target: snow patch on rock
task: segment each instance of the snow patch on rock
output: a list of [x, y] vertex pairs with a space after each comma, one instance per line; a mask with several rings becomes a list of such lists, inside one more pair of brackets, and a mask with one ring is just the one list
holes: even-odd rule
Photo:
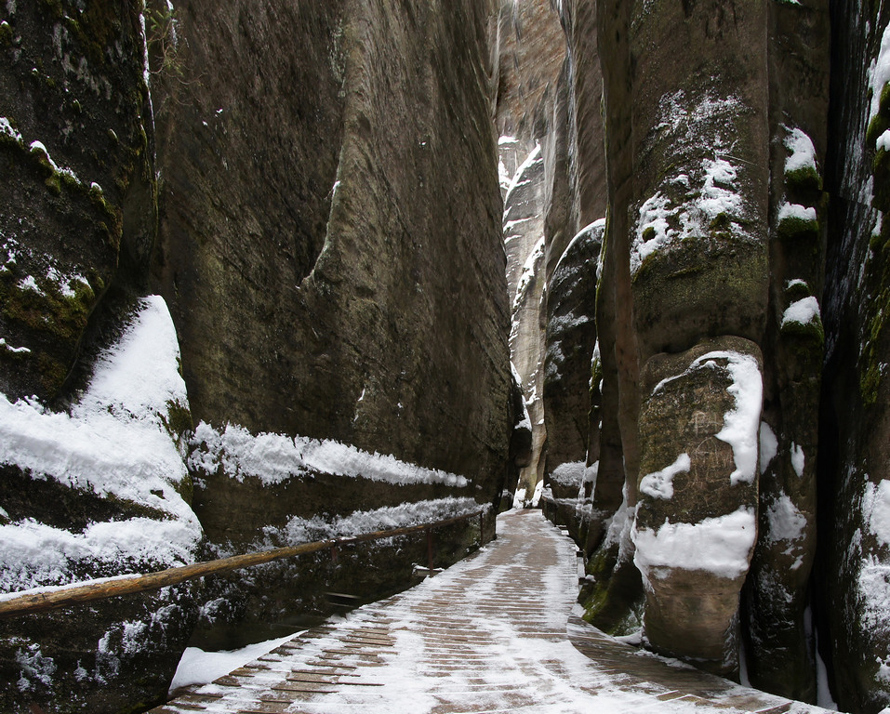
[[885, 546], [890, 545], [890, 481], [882, 480], [877, 484], [868, 483], [865, 488], [862, 502], [863, 520], [867, 525], [869, 531], [874, 534], [880, 543]]
[[[523, 266], [517, 286], [511, 310], [514, 315], [521, 306], [529, 287], [534, 281], [536, 274], [538, 262], [544, 257], [546, 249], [546, 240], [543, 235], [537, 242], [529, 254]], [[514, 332], [516, 328], [516, 323], [514, 319]]]
[[635, 525], [630, 534], [636, 547], [634, 562], [647, 582], [654, 577], [665, 577], [672, 569], [703, 570], [732, 580], [747, 572], [751, 553], [756, 537], [756, 521], [754, 509], [743, 507], [732, 513], [713, 518], [707, 518], [697, 523], [671, 523], [667, 521], [656, 530], [648, 528], [637, 529]]
[[300, 436], [292, 437], [275, 433], [262, 433], [255, 435], [239, 425], [228, 424], [220, 432], [203, 421], [196, 428], [192, 443], [195, 448], [188, 461], [193, 470], [214, 473], [221, 468], [226, 475], [239, 481], [249, 478], [259, 479], [267, 487], [313, 472], [366, 479], [400, 485], [419, 484], [443, 484], [454, 487], [466, 487], [469, 482], [465, 477], [400, 461], [393, 456], [363, 451], [354, 446], [331, 440], [318, 440]]
[[790, 452], [790, 456], [792, 467], [798, 477], [802, 477], [804, 472], [805, 464], [805, 455], [803, 447], [792, 442]]
[[778, 452], [778, 440], [770, 425], [765, 422], [761, 422], [760, 429], [760, 474], [765, 473], [767, 468]]
[[696, 104], [690, 108], [684, 91], [663, 96], [659, 104], [659, 123], [654, 130], [672, 136], [679, 152], [685, 147], [700, 146], [704, 140], [714, 148], [714, 156], [697, 162], [695, 168], [686, 167], [688, 172], [666, 177], [660, 189], [640, 203], [632, 237], [630, 264], [632, 277], [638, 272], [646, 258], [659, 250], [666, 250], [684, 240], [710, 237], [715, 219], [722, 218], [733, 224], [733, 236], [752, 239], [745, 226], [746, 203], [738, 187], [741, 168], [732, 162], [729, 153], [730, 145], [719, 132], [715, 134], [714, 125], [721, 122], [729, 126], [744, 106], [737, 98], [706, 95]]
[[119, 342], [98, 357], [89, 387], [68, 413], [53, 413], [33, 398], [11, 403], [0, 394], [0, 463], [15, 466], [36, 479], [52, 479], [68, 487], [145, 506], [169, 515], [169, 520], [137, 518], [109, 523], [92, 523], [79, 534], [26, 519], [0, 527], [0, 589], [12, 590], [70, 581], [73, 564], [86, 558], [111, 568], [133, 561], [149, 561], [163, 567], [191, 562], [202, 533], [195, 515], [176, 489], [187, 476], [181, 448], [166, 427], [170, 407], [189, 408], [185, 386], [178, 369], [179, 349], [175, 330], [164, 300], [157, 295], [142, 299], [140, 307]]
[[345, 516], [339, 516], [328, 522], [317, 515], [309, 519], [293, 517], [282, 530], [270, 528], [264, 529], [266, 540], [261, 547], [287, 546], [333, 538], [354, 536], [379, 531], [407, 527], [468, 514], [483, 508], [473, 498], [445, 498], [405, 503], [392, 507], [386, 507], [365, 511], [357, 511]]
[[640, 481], [639, 490], [652, 498], [669, 499], [673, 498], [673, 477], [679, 473], [688, 473], [691, 467], [691, 461], [688, 453], [683, 453], [669, 466], [659, 471], [648, 474]]
[[754, 483], [758, 456], [758, 435], [762, 402], [762, 380], [757, 360], [753, 357], [733, 352], [712, 352], [696, 361], [704, 361], [715, 358], [724, 358], [728, 360], [727, 367], [734, 382], [726, 389], [735, 399], [735, 408], [724, 415], [724, 427], [715, 437], [729, 444], [733, 450], [736, 468], [730, 476], [730, 480], [733, 485], [740, 483]]
[[554, 277], [560, 271], [560, 267], [565, 257], [571, 253], [575, 247], [577, 243], [586, 240], [596, 233], [602, 234], [605, 229], [606, 221], [605, 216], [592, 222], [577, 232], [563, 252], [553, 272]]
[[810, 222], [815, 222], [817, 219], [817, 213], [815, 208], [785, 202], [780, 208], [778, 214], [779, 223], [785, 220], [794, 219]]
[[807, 523], [806, 517], [797, 508], [788, 496], [784, 493], [770, 504], [767, 510], [767, 520], [769, 527], [767, 537], [773, 543], [784, 541], [792, 542], [801, 539]]
[[799, 128], [793, 128], [785, 139], [785, 145], [790, 153], [785, 162], [785, 174], [798, 171], [804, 169], [810, 169], [817, 170], [815, 147], [810, 137]]
[[879, 114], [880, 104], [880, 98], [883, 88], [890, 80], [890, 24], [884, 30], [878, 55], [869, 69], [868, 74], [869, 85], [871, 89], [871, 101], [869, 121]]
[[570, 462], [561, 464], [549, 474], [552, 480], [564, 486], [580, 486], [584, 481], [586, 469], [586, 465], [584, 461]]
[[717, 350], [705, 354], [693, 361], [689, 368], [679, 375], [668, 377], [657, 384], [652, 391], [653, 396], [670, 383], [702, 368], [717, 368], [716, 360], [727, 360], [726, 368], [733, 382], [726, 390], [735, 400], [734, 408], [724, 415], [722, 430], [714, 436], [732, 446], [736, 468], [730, 475], [731, 484], [752, 483], [757, 473], [758, 457], [758, 438], [761, 412], [763, 383], [757, 360], [752, 356], [732, 351]]
[[821, 322], [821, 316], [820, 307], [818, 301], [815, 297], [810, 296], [794, 302], [784, 311], [781, 326], [783, 327], [789, 323], [797, 323], [802, 325], [806, 325], [817, 321]]
[[528, 183], [528, 179], [523, 178], [526, 173], [534, 166], [544, 161], [541, 151], [541, 146], [537, 143], [535, 147], [525, 159], [525, 160], [517, 169], [508, 187], [504, 200], [504, 205], [508, 206], [512, 194], [517, 188]]

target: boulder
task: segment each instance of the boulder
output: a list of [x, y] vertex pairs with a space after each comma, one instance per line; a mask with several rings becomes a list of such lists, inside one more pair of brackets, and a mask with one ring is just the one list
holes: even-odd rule
[[640, 427], [641, 459], [637, 509], [632, 535], [636, 548], [634, 558], [646, 585], [645, 634], [654, 650], [693, 662], [719, 674], [738, 675], [738, 599], [748, 570], [757, 532], [758, 431], [762, 398], [762, 360], [759, 348], [748, 340], [726, 337], [705, 341], [688, 352], [651, 357], [643, 370]]

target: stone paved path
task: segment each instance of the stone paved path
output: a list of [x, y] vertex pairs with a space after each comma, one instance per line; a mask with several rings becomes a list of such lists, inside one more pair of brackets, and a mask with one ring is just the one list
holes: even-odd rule
[[821, 712], [825, 710], [761, 693], [639, 651], [598, 632], [571, 613], [577, 592], [576, 547], [537, 511], [515, 511], [499, 516], [498, 539], [478, 553], [409, 591], [354, 611], [346, 620], [307, 631], [254, 662], [152, 711], [158, 714], [181, 714], [198, 711], [238, 714], [272, 714], [288, 712], [311, 714], [426, 714], [518, 712], [529, 714], [704, 712]]

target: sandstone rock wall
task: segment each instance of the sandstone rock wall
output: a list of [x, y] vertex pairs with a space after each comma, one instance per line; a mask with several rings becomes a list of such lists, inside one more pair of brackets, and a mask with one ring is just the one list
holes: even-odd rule
[[532, 431], [532, 447], [529, 462], [521, 468], [517, 487], [518, 503], [529, 504], [537, 501], [536, 490], [543, 486], [547, 435], [545, 426], [543, 393], [545, 340], [543, 330], [545, 322], [547, 270], [553, 222], [548, 215], [555, 205], [554, 194], [572, 199], [565, 183], [564, 150], [560, 143], [566, 135], [565, 45], [558, 15], [549, 2], [535, 0], [522, 3], [500, 2], [495, 44], [499, 55], [495, 121], [498, 131], [502, 189], [504, 199], [503, 238], [507, 257], [508, 295], [512, 303], [510, 342], [511, 357], [521, 384]]
[[[659, 353], [678, 354], [716, 334], [744, 338], [749, 346], [716, 350], [737, 359], [755, 354], [758, 364], [749, 387], [757, 392], [741, 440], [756, 452], [761, 410], [767, 420], [786, 403], [787, 420], [775, 428], [784, 444], [777, 448], [791, 472], [793, 453], [814, 448], [813, 401], [818, 390], [820, 344], [796, 343], [810, 327], [786, 318], [783, 338], [775, 337], [790, 306], [811, 305], [820, 289], [821, 247], [817, 229], [804, 249], [787, 247], [786, 230], [770, 229], [771, 222], [822, 210], [818, 168], [823, 160], [827, 107], [826, 6], [817, 5], [778, 9], [766, 4], [702, 3], [641, 8], [598, 2], [604, 92], [610, 209], [597, 324], [604, 375], [602, 439], [594, 505], [612, 513], [627, 508], [635, 523], [634, 543], [643, 542], [640, 532], [667, 539], [667, 521], [676, 537], [684, 523], [700, 528], [734, 513], [761, 514], [755, 577], [749, 580], [752, 680], [790, 696], [813, 697], [814, 668], [803, 626], [808, 568], [815, 551], [806, 529], [780, 535], [788, 514], [812, 521], [815, 492], [812, 476], [763, 475], [751, 459], [742, 479], [738, 443], [726, 463], [701, 440], [710, 423], [726, 445], [733, 418], [711, 397], [700, 396], [697, 413], [683, 416], [679, 404], [666, 407], [664, 387], [649, 392], [646, 384], [664, 380], [676, 390], [693, 371], [694, 355], [672, 373]], [[713, 584], [694, 593], [679, 582], [697, 571], [692, 565], [660, 566], [661, 578], [646, 577], [645, 622], [652, 646], [730, 671], [735, 668], [739, 595], [755, 545], [754, 537], [740, 553], [740, 569]], [[633, 546], [608, 527], [604, 547], [613, 554], [590, 561], [601, 582], [593, 591], [591, 618], [603, 617], [609, 624], [633, 622], [637, 599], [621, 588], [626, 616], [616, 616], [606, 583], [624, 571]], [[721, 474], [726, 494], [714, 485], [670, 493], [652, 486], [653, 479], [681, 483], [695, 473]], [[787, 187], [785, 165], [805, 166], [818, 183]], [[647, 424], [660, 423], [666, 413], [693, 430], [667, 439], [664, 425], [654, 432]], [[792, 677], [771, 658], [791, 659], [795, 647], [800, 665]], [[705, 608], [716, 614], [708, 635], [693, 614]], [[706, 489], [709, 493], [706, 509], [691, 516]], [[683, 640], [698, 643], [689, 651], [679, 651]], [[784, 536], [793, 539], [793, 548], [777, 546]], [[794, 562], [780, 561], [787, 551], [794, 550]], [[638, 566], [649, 556], [637, 553]]]
[[[884, 600], [883, 471], [887, 430], [883, 374], [885, 263], [883, 240], [886, 61], [882, 49], [886, 21], [884, 4], [828, 3], [733, 3], [633, 4], [604, 1], [558, 3], [569, 47], [574, 134], [565, 171], [576, 213], [586, 221], [599, 213], [590, 176], [604, 182], [608, 218], [596, 291], [594, 374], [602, 374], [601, 389], [592, 392], [587, 474], [578, 470], [570, 486], [556, 481], [547, 510], [592, 551], [588, 566], [592, 579], [581, 594], [591, 620], [613, 631], [628, 631], [644, 621], [651, 646], [730, 672], [735, 668], [738, 634], [744, 635], [751, 683], [784, 695], [813, 701], [817, 685], [809, 608], [815, 603], [820, 653], [829, 663], [832, 693], [850, 711], [876, 711], [886, 704], [884, 619], [876, 613]], [[738, 479], [741, 453], [725, 438], [740, 409], [728, 410], [726, 399], [742, 390], [716, 378], [726, 365], [712, 359], [709, 389], [695, 387], [703, 349], [756, 361], [758, 397], [745, 426], [750, 479]], [[737, 569], [702, 568], [662, 558], [669, 541], [678, 542], [719, 521], [724, 555]], [[551, 446], [565, 438], [557, 401], [554, 415], [545, 412]], [[584, 111], [601, 80], [604, 126]], [[561, 254], [557, 239], [547, 245], [552, 267]], [[711, 339], [717, 337], [744, 341], [717, 349]], [[593, 497], [588, 506], [582, 486], [593, 478]], [[556, 352], [560, 338], [553, 330], [547, 349]], [[548, 271], [548, 297], [560, 281]], [[696, 614], [708, 610], [715, 621], [708, 625]], [[593, 515], [588, 529], [578, 528], [586, 513]], [[600, 149], [607, 159], [605, 172], [597, 162]], [[696, 413], [682, 411], [692, 397]]]
[[[200, 473], [194, 506], [216, 551], [254, 546], [270, 528], [281, 540], [293, 519], [338, 518], [357, 510], [375, 512], [407, 502], [455, 497], [492, 505], [502, 492], [508, 455], [510, 379], [506, 337], [508, 320], [500, 223], [496, 144], [489, 113], [494, 89], [488, 49], [489, 6], [474, 2], [458, 6], [333, 3], [266, 4], [185, 2], [178, 5], [184, 74], [167, 85], [165, 111], [159, 118], [163, 213], [155, 276], [177, 322], [195, 421], [222, 433], [228, 423], [246, 429], [254, 439], [265, 433], [330, 440], [469, 479], [460, 487], [386, 484], [366, 479], [304, 474], [298, 461], [283, 465], [287, 477], [269, 486], [260, 478], [242, 478], [223, 463]], [[275, 573], [252, 592], [239, 617], [268, 620], [260, 593], [287, 582]], [[235, 68], [235, 79], [216, 70], [227, 63]]]
[[[6, 191], [0, 205], [3, 272], [0, 289], [0, 387], [6, 396], [0, 501], [0, 527], [15, 532], [22, 562], [30, 563], [28, 533], [39, 530], [47, 551], [70, 563], [42, 574], [3, 553], [4, 591], [161, 567], [234, 552], [431, 520], [496, 505], [505, 483], [514, 413], [508, 346], [509, 325], [496, 135], [492, 118], [498, 74], [488, 38], [497, 9], [488, 2], [176, 2], [122, 3], [43, 1], [0, 8], [1, 170]], [[69, 614], [4, 624], [0, 662], [4, 679], [21, 685], [3, 694], [3, 710], [28, 711], [32, 701], [50, 711], [118, 711], [162, 698], [178, 657], [199, 617], [208, 642], [218, 635], [214, 625], [264, 621], [295, 624], [306, 611], [319, 611], [330, 588], [368, 597], [411, 583], [411, 564], [425, 560], [425, 544], [404, 542], [343, 555], [338, 563], [308, 559], [208, 583], [198, 599], [189, 587], [112, 606], [98, 605], [80, 619]], [[55, 471], [12, 449], [19, 434], [7, 424], [95, 426], [106, 482], [70, 466], [93, 457], [65, 443], [51, 447], [68, 466]], [[495, 530], [491, 517], [480, 534], [478, 521], [437, 532], [436, 565], [450, 564]], [[112, 558], [89, 538], [143, 519], [151, 546], [128, 536]], [[124, 377], [106, 378], [134, 332], [151, 335]], [[84, 541], [89, 556], [67, 556]], [[146, 392], [114, 391], [122, 383]], [[30, 573], [26, 583], [4, 575]]]
[[833, 672], [833, 690], [840, 706], [852, 712], [878, 712], [890, 702], [887, 662], [890, 634], [886, 613], [888, 598], [888, 542], [885, 528], [888, 485], [888, 397], [886, 369], [890, 347], [886, 322], [890, 259], [884, 213], [890, 206], [887, 202], [886, 147], [881, 139], [888, 126], [887, 76], [888, 10], [885, 3], [841, 2], [832, 8], [833, 69], [829, 153], [826, 174], [830, 197], [824, 321], [826, 358], [821, 407], [822, 411], [819, 459], [819, 530], [820, 554], [817, 575], [824, 586], [820, 591], [820, 647]]
[[[0, 590], [6, 592], [180, 565], [196, 558], [202, 529], [188, 506], [191, 484], [183, 462], [184, 433], [190, 426], [188, 397], [177, 371], [176, 335], [165, 304], [157, 296], [143, 301], [157, 219], [153, 121], [145, 70], [146, 41], [138, 3], [9, 2], [0, 9], [0, 273], [0, 409], [2, 465], [0, 469]], [[3, 621], [0, 633], [0, 710], [30, 713], [32, 703], [47, 711], [117, 711], [159, 702], [197, 617], [191, 586], [49, 614]]]
[[[770, 77], [770, 294], [764, 348], [764, 395], [761, 427], [759, 536], [745, 593], [749, 640], [746, 645], [749, 675], [753, 684], [790, 697], [810, 701], [816, 697], [813, 647], [807, 634], [810, 600], [809, 580], [816, 552], [816, 465], [818, 457], [818, 407], [823, 351], [823, 333], [819, 312], [823, 291], [826, 202], [822, 192], [827, 140], [829, 4], [812, 2], [795, 9], [775, 3], [770, 8], [770, 44], [768, 53]], [[799, 212], [810, 221], [800, 232], [794, 222]]]

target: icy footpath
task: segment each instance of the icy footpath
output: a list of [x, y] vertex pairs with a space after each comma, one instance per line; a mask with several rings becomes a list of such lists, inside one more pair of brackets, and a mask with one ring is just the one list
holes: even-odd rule
[[689, 712], [820, 712], [824, 710], [758, 692], [633, 649], [592, 629], [571, 614], [577, 593], [575, 545], [535, 511], [513, 511], [498, 517], [498, 539], [467, 559], [409, 591], [354, 611], [347, 619], [303, 633], [254, 661], [153, 711], [168, 714], [200, 711], [252, 713], [301, 712], [309, 714], [421, 714], [523, 712], [530, 714]]

